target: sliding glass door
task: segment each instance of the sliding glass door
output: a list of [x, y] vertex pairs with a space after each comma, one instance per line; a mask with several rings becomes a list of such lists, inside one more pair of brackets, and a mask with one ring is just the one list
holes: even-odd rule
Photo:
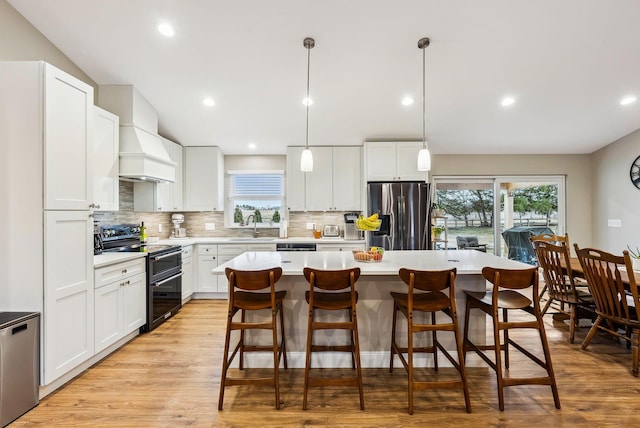
[[530, 263], [532, 254], [527, 244], [528, 236], [546, 231], [561, 234], [565, 233], [565, 176], [497, 176], [495, 177], [434, 177], [434, 200], [438, 207], [442, 209], [446, 222], [432, 219], [432, 224], [447, 223], [446, 242], [437, 248], [457, 249], [470, 242], [477, 242], [478, 246], [490, 253]]

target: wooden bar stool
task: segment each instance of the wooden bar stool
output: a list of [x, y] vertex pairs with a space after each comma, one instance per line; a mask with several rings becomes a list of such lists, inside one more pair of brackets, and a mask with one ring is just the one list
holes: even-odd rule
[[[465, 353], [472, 349], [496, 372], [500, 410], [504, 410], [504, 388], [517, 385], [550, 385], [556, 408], [560, 409], [560, 402], [552, 365], [551, 358], [540, 307], [538, 289], [538, 271], [536, 267], [525, 269], [501, 269], [489, 267], [484, 267], [482, 271], [483, 278], [493, 284], [492, 291], [478, 292], [465, 291], [467, 298], [463, 348]], [[538, 377], [504, 377], [501, 351], [504, 351], [504, 367], [509, 370], [509, 344], [546, 370], [548, 376]], [[469, 338], [469, 323], [470, 311], [476, 307], [492, 317], [494, 341], [493, 345], [475, 345]], [[522, 328], [538, 330], [544, 355], [544, 362], [510, 338], [508, 333], [509, 329], [524, 329]], [[535, 316], [534, 320], [508, 321], [508, 311], [519, 310]], [[495, 350], [495, 362], [490, 359], [483, 350]], [[531, 298], [524, 295], [524, 289], [531, 289]], [[504, 339], [501, 344], [500, 331], [503, 331]], [[500, 310], [502, 310], [502, 321], [500, 317]]]
[[[284, 331], [283, 302], [286, 291], [275, 291], [275, 284], [282, 275], [282, 270], [279, 266], [274, 268], [256, 271], [243, 271], [226, 268], [225, 273], [229, 282], [229, 300], [228, 313], [219, 398], [218, 409], [222, 411], [225, 387], [235, 385], [273, 385], [275, 389], [275, 399], [276, 409], [280, 409], [279, 386], [279, 371], [280, 359], [284, 360], [284, 368], [287, 369], [286, 344]], [[231, 378], [227, 376], [227, 372], [236, 354], [240, 354], [239, 369], [243, 369], [244, 352], [273, 352], [273, 367], [274, 371], [272, 377], [253, 377]], [[272, 330], [272, 345], [246, 345], [245, 340], [245, 330]], [[258, 322], [246, 322], [246, 311], [256, 311], [270, 309], [271, 313], [268, 321]], [[229, 357], [231, 331], [240, 330], [240, 339]], [[281, 342], [278, 346], [277, 331], [277, 318], [279, 312]], [[232, 320], [239, 310], [242, 316], [239, 322]], [[268, 288], [268, 292], [260, 291]]]
[[[455, 283], [456, 269], [437, 271], [420, 271], [401, 268], [398, 273], [403, 282], [408, 285], [408, 293], [389, 292], [394, 300], [390, 360], [390, 372], [393, 372], [394, 355], [398, 355], [408, 374], [408, 413], [413, 415], [414, 389], [458, 388], [463, 390], [467, 412], [471, 412], [469, 393], [462, 348], [462, 342], [459, 331], [455, 299]], [[434, 358], [434, 370], [438, 371], [437, 352], [439, 348], [442, 352], [458, 371], [461, 379], [457, 381], [417, 381], [414, 377], [414, 364], [413, 359], [414, 353], [432, 353]], [[445, 331], [454, 332], [458, 361], [456, 361], [437, 339], [436, 331]], [[397, 312], [403, 313], [407, 320], [407, 326], [408, 338], [407, 347], [400, 347], [396, 341]], [[414, 333], [432, 332], [432, 345], [428, 347], [414, 347]], [[418, 323], [415, 316], [417, 312], [430, 313], [431, 324]], [[436, 312], [442, 312], [450, 318], [450, 322], [442, 323], [436, 323]], [[415, 293], [415, 289], [423, 292]], [[407, 353], [407, 359], [403, 356]]]
[[[303, 405], [303, 410], [307, 410], [307, 399], [309, 386], [357, 386], [359, 390], [360, 409], [364, 411], [364, 401], [356, 307], [358, 296], [355, 290], [355, 284], [360, 275], [360, 269], [356, 268], [341, 270], [319, 270], [311, 268], [304, 268], [303, 273], [310, 285], [310, 289], [305, 294], [309, 307]], [[351, 378], [310, 377], [312, 352], [347, 352], [351, 353], [352, 366], [356, 371], [356, 376]], [[317, 330], [346, 330], [350, 332], [350, 344], [341, 346], [313, 344], [313, 333]], [[348, 321], [316, 321], [315, 316], [317, 310], [332, 311], [348, 311]]]

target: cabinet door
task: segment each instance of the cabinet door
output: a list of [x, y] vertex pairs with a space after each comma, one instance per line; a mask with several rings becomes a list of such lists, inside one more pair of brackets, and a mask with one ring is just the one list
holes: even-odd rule
[[[184, 181], [183, 176], [183, 147], [176, 143], [172, 143], [172, 151], [170, 152], [171, 160], [176, 163], [175, 172], [175, 181], [173, 184], [173, 192], [172, 211], [179, 211], [183, 209], [183, 185]], [[218, 175], [223, 177], [221, 173]]]
[[333, 152], [331, 147], [313, 147], [312, 149], [314, 166], [312, 171], [306, 173], [306, 181], [305, 200], [306, 210], [311, 211], [326, 211], [333, 210], [332, 186]]
[[[396, 143], [392, 142], [367, 142], [365, 145], [366, 167], [366, 177], [367, 181], [392, 181], [397, 179], [396, 170]], [[417, 152], [416, 157], [417, 160]]]
[[122, 336], [126, 335], [136, 330], [140, 327], [145, 324], [146, 312], [146, 274], [139, 274], [123, 280], [120, 289], [122, 297]]
[[91, 166], [92, 144], [91, 134], [93, 119], [93, 88], [81, 81], [46, 63], [45, 67], [44, 116], [45, 120], [44, 133], [44, 146], [45, 150], [44, 165], [45, 210], [87, 210], [92, 202], [93, 188]]
[[122, 318], [120, 315], [122, 305], [121, 282], [115, 282], [106, 285], [95, 290], [95, 353], [99, 352], [103, 350], [114, 343], [122, 337]]
[[185, 176], [184, 189], [184, 210], [189, 211], [215, 211], [224, 209], [223, 198], [223, 191], [224, 183], [222, 155], [218, 147], [184, 147], [184, 166]]
[[396, 170], [397, 180], [406, 181], [426, 181], [428, 173], [417, 171], [417, 160], [418, 154], [422, 146], [422, 142], [397, 142], [396, 158]]
[[94, 125], [92, 161], [93, 179], [93, 200], [97, 210], [104, 211], [119, 211], [119, 117], [99, 107], [94, 106]]
[[286, 191], [287, 211], [306, 211], [305, 200], [305, 193], [306, 173], [300, 170], [300, 158], [304, 147], [287, 147]]
[[94, 355], [94, 289], [93, 244], [92, 240], [93, 228], [92, 219], [87, 211], [46, 211], [44, 215], [45, 222], [44, 265], [44, 384], [48, 384], [89, 358]]
[[218, 276], [211, 273], [212, 269], [216, 268], [218, 265], [217, 255], [202, 255], [198, 257], [198, 266], [197, 264], [198, 273], [197, 292], [202, 292], [213, 293], [218, 292]]
[[362, 186], [361, 147], [333, 147], [333, 209], [340, 211], [361, 211], [361, 190]]
[[183, 272], [182, 281], [182, 297], [183, 301], [189, 297], [193, 294], [193, 258], [182, 259], [182, 268]]

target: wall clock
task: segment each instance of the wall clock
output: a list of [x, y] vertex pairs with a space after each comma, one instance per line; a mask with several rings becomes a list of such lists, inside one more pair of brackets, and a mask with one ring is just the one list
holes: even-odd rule
[[632, 164], [630, 170], [630, 178], [632, 183], [636, 188], [640, 189], [640, 156], [638, 156]]

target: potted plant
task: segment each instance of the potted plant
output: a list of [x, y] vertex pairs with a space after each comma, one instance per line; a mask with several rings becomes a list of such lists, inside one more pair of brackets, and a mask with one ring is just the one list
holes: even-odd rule
[[436, 240], [440, 239], [441, 236], [445, 229], [445, 227], [444, 226], [436, 225], [431, 227], [432, 235], [434, 240]]
[[640, 271], [640, 249], [638, 246], [634, 251], [628, 244], [627, 246], [628, 250], [632, 260], [632, 267], [634, 271]]
[[255, 215], [255, 219], [256, 223], [261, 223], [263, 222], [262, 217], [260, 210], [256, 209], [254, 215]]
[[272, 216], [272, 222], [275, 223], [279, 223], [281, 219], [280, 215], [278, 210], [275, 210]]
[[432, 206], [432, 217], [444, 217], [445, 213], [443, 208], [437, 203], [433, 203]]
[[238, 223], [241, 225], [242, 225], [244, 221], [242, 211], [241, 212], [240, 208], [236, 207], [234, 213], [234, 223]]

